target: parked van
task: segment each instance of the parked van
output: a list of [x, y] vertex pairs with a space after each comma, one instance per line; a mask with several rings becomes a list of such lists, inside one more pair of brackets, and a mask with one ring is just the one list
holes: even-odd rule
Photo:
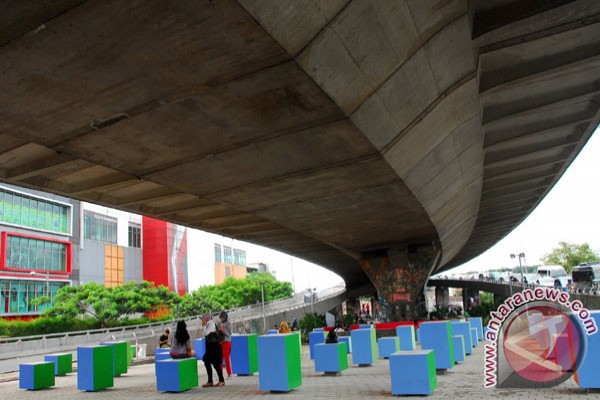
[[596, 288], [600, 287], [600, 262], [591, 262], [587, 263], [583, 263], [573, 268], [572, 272], [573, 282], [573, 286], [576, 291], [580, 291], [585, 289]]
[[556, 278], [567, 277], [568, 275], [564, 268], [562, 266], [558, 265], [552, 265], [548, 266], [539, 266], [537, 269], [537, 274], [541, 277], [549, 277]]

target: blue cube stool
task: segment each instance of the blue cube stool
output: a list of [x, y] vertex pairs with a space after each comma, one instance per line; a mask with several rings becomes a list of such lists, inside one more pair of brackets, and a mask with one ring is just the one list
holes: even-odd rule
[[476, 328], [471, 328], [471, 342], [473, 347], [477, 347], [478, 345], [478, 333]]
[[[598, 361], [600, 358], [600, 331], [590, 335], [585, 334], [586, 331], [584, 326], [580, 326], [587, 342], [586, 350], [575, 375], [575, 380], [581, 388], [592, 389], [596, 389], [600, 388], [600, 369], [598, 365]], [[600, 329], [600, 310], [590, 310], [590, 316], [595, 322], [597, 328]]]
[[315, 328], [314, 327], [313, 332], [324, 332], [324, 328]]
[[399, 337], [383, 337], [378, 340], [378, 347], [379, 357], [384, 359], [389, 357], [392, 353], [399, 351]]
[[435, 358], [432, 350], [414, 350], [412, 351], [400, 351], [391, 355], [389, 360], [392, 391], [392, 395], [427, 395], [432, 394], [437, 385]]
[[455, 359], [455, 363], [462, 362], [466, 361], [466, 355], [465, 348], [464, 339], [463, 335], [454, 335], [453, 337], [454, 351]]
[[54, 372], [56, 376], [64, 375], [72, 372], [72, 353], [62, 353], [60, 354], [52, 354], [44, 356], [44, 361], [54, 362], [55, 366], [55, 370]]
[[420, 332], [420, 328], [417, 328], [416, 331], [416, 340], [420, 345], [421, 341]]
[[194, 350], [195, 356], [198, 360], [202, 360], [203, 355], [204, 356], [206, 349], [206, 345], [205, 340], [204, 338], [194, 339]]
[[324, 343], [315, 345], [315, 371], [336, 374], [344, 370], [348, 369], [348, 360], [346, 344], [342, 342], [340, 343], [336, 343], [326, 344]]
[[258, 348], [259, 389], [275, 392], [288, 392], [302, 385], [301, 366], [300, 343], [296, 334], [282, 334], [278, 335], [267, 335], [259, 336], [257, 340]]
[[91, 391], [95, 391], [109, 388], [114, 386], [113, 363], [113, 346], [83, 346], [77, 348], [77, 386], [79, 390]]
[[396, 335], [399, 339], [400, 350], [416, 350], [415, 335], [414, 326], [410, 325], [402, 325], [396, 327]]
[[161, 351], [155, 351], [155, 362], [171, 359], [170, 350], [171, 349], [156, 349]]
[[55, 385], [55, 362], [45, 361], [43, 362], [38, 362], [19, 364], [19, 389], [36, 390], [51, 387]]
[[270, 335], [274, 335], [279, 334], [279, 331], [277, 330], [272, 329], [274, 330], [267, 330], [267, 334]]
[[156, 373], [157, 391], [178, 392], [185, 391], [198, 386], [198, 375], [197, 360], [194, 356], [190, 358], [162, 360], [156, 363]]
[[450, 321], [441, 321], [437, 322], [423, 322], [420, 326], [422, 345], [422, 350], [434, 350], [435, 363], [436, 369], [449, 369], [453, 367], [455, 363], [454, 358], [454, 348], [452, 338], [452, 331]]
[[251, 375], [258, 371], [258, 363], [257, 334], [250, 334], [248, 335], [235, 335], [231, 337], [232, 341], [231, 350], [231, 359], [232, 373], [239, 375]]
[[325, 341], [325, 333], [322, 329], [321, 331], [311, 332], [309, 334], [309, 349], [310, 359], [314, 361], [314, 348], [317, 344], [326, 342]]
[[452, 332], [453, 336], [455, 335], [459, 335], [463, 336], [464, 346], [465, 351], [466, 355], [471, 355], [473, 350], [472, 340], [472, 336], [470, 324], [467, 322], [452, 322], [451, 326], [452, 328]]
[[374, 329], [374, 325], [368, 324], [361, 324], [360, 326], [359, 324], [359, 329]]
[[478, 340], [482, 340], [484, 339], [484, 335], [482, 323], [482, 318], [480, 317], [469, 317], [468, 321], [471, 327], [472, 328], [476, 328], [477, 332], [477, 338]]
[[346, 343], [347, 352], [350, 353], [352, 352], [352, 344], [351, 337], [349, 336], [341, 336], [339, 337], [338, 338], [338, 342], [341, 343]]
[[378, 357], [378, 349], [376, 341], [376, 334], [374, 329], [358, 329], [351, 332], [351, 336], [353, 348], [352, 355], [352, 363], [361, 366], [367, 366], [375, 363]]

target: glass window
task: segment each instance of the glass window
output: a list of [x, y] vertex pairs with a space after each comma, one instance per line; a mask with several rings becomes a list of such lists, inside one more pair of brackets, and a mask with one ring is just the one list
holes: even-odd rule
[[141, 248], [141, 227], [137, 225], [129, 225], [128, 230], [128, 243], [129, 247]]
[[231, 275], [231, 268], [230, 266], [226, 266], [226, 277], [230, 277]]
[[0, 315], [5, 314], [20, 314], [40, 312], [49, 305], [37, 307], [32, 304], [34, 299], [46, 294], [46, 287], [48, 287], [48, 293], [52, 302], [60, 288], [67, 285], [67, 282], [60, 282], [32, 281], [18, 280], [0, 279]]
[[235, 249], [233, 250], [234, 254], [234, 263], [235, 265], [244, 266], [246, 265], [246, 254], [244, 250]]
[[58, 243], [42, 240], [9, 235], [8, 240], [6, 259], [6, 263], [7, 267], [12, 268], [31, 270], [62, 271], [66, 271], [66, 258], [67, 244], [63, 243]]
[[69, 206], [65, 205], [61, 205], [34, 197], [0, 188], [0, 222], [24, 226], [35, 229], [46, 230], [61, 233], [69, 233]]
[[101, 241], [106, 243], [117, 244], [117, 219], [88, 211], [84, 211], [84, 238], [87, 239]]
[[220, 244], [214, 244], [215, 262], [222, 262], [222, 249]]
[[233, 263], [232, 255], [232, 251], [231, 247], [223, 246], [224, 260], [224, 262], [229, 264]]

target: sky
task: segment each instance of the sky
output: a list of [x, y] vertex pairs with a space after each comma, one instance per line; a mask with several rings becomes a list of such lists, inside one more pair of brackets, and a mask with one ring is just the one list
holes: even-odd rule
[[[578, 244], [587, 242], [595, 252], [600, 253], [600, 139], [599, 127], [559, 181], [535, 210], [514, 230], [489, 250], [471, 261], [448, 272], [459, 273], [497, 268], [518, 266], [518, 259], [511, 259], [510, 254], [525, 253], [525, 265], [539, 265], [543, 256], [557, 246], [560, 240]], [[244, 247], [247, 252], [247, 260], [249, 264], [261, 262], [268, 264], [278, 280], [292, 282], [296, 292], [300, 292], [310, 287], [320, 290], [342, 284], [343, 280], [337, 275], [312, 263], [260, 246], [248, 244]], [[190, 287], [194, 286], [190, 281]]]
[[518, 267], [518, 258], [511, 259], [510, 254], [525, 253], [525, 265], [536, 265], [543, 264], [541, 258], [557, 246], [560, 241], [564, 241], [579, 244], [587, 242], [594, 251], [600, 253], [600, 128], [597, 128], [593, 135], [557, 183], [538, 206], [518, 227], [485, 253], [467, 263], [452, 270], [456, 273], [504, 267]]

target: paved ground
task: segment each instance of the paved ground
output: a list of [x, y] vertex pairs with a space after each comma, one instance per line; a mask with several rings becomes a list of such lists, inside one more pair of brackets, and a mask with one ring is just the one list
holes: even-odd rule
[[[326, 399], [333, 398], [350, 400], [355, 399], [389, 399], [391, 395], [388, 360], [380, 360], [371, 367], [351, 367], [339, 376], [326, 376], [314, 372], [313, 363], [309, 359], [307, 346], [304, 346], [302, 359], [303, 371], [303, 386], [288, 393], [271, 393], [258, 390], [258, 376], [244, 377], [236, 377], [226, 382], [226, 386], [221, 388], [197, 388], [178, 394], [156, 392], [154, 373], [154, 364], [137, 365], [131, 368], [126, 376], [116, 378], [114, 388], [93, 393], [81, 392], [76, 389], [76, 374], [57, 378], [56, 387], [36, 392], [31, 392], [18, 389], [18, 381], [1, 382], [11, 377], [15, 378], [17, 374], [0, 375], [0, 399], [57, 399], [86, 398], [115, 400], [136, 398], [155, 399], [201, 399], [218, 397], [224, 399]], [[464, 364], [459, 364], [444, 374], [438, 374], [438, 388], [430, 398], [450, 399], [455, 398], [481, 400], [485, 398], [558, 399], [569, 397], [580, 399], [592, 398], [600, 399], [600, 392], [587, 392], [578, 388], [571, 380], [551, 389], [483, 389], [483, 370], [484, 347], [480, 345]], [[206, 373], [202, 364], [199, 364], [200, 383], [206, 382]]]

